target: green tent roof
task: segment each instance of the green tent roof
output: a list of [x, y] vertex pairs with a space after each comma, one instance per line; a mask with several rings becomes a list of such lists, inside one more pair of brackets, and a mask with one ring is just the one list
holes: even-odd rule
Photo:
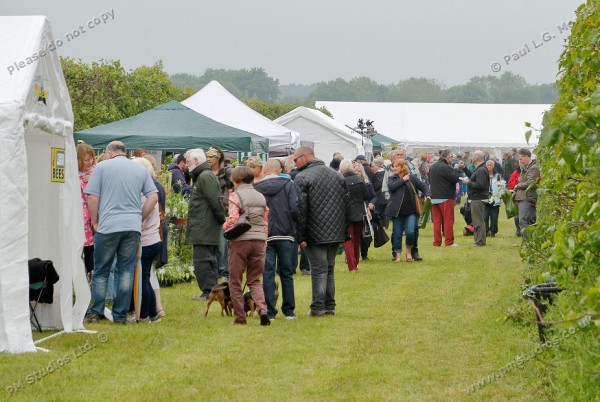
[[176, 101], [172, 100], [155, 108], [129, 118], [77, 132], [73, 135], [76, 141], [82, 140], [94, 148], [105, 148], [108, 143], [115, 140], [122, 141], [128, 149], [143, 148], [150, 150], [160, 150], [177, 152], [194, 148], [201, 148], [205, 149], [211, 146], [217, 146], [224, 151], [268, 153], [269, 144], [267, 139], [251, 133], [222, 124], [192, 110]]
[[372, 140], [374, 149], [381, 149], [385, 148], [381, 145], [383, 144], [387, 144], [398, 143], [399, 141], [386, 136], [379, 134], [377, 134], [372, 137]]

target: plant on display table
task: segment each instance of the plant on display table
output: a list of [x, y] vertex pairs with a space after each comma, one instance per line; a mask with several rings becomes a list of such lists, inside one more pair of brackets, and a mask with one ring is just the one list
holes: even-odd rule
[[164, 169], [159, 178], [165, 189], [166, 193], [165, 213], [168, 224], [168, 263], [157, 270], [157, 278], [162, 286], [170, 286], [177, 283], [188, 282], [194, 277], [192, 260], [193, 254], [193, 249], [191, 245], [185, 244], [185, 226], [187, 222], [188, 206], [188, 198], [180, 193], [176, 193], [172, 190], [171, 183], [171, 175], [169, 171]]

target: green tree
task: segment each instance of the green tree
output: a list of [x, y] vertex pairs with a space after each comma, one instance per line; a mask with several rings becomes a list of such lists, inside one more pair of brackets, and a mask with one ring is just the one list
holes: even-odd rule
[[160, 61], [149, 67], [143, 66], [128, 72], [122, 67], [119, 61], [99, 61], [88, 64], [69, 58], [61, 58], [61, 64], [71, 99], [75, 121], [74, 129], [77, 131], [129, 117], [150, 109], [173, 99], [178, 100], [185, 99], [190, 93], [180, 89], [171, 82]]
[[341, 101], [384, 101], [388, 95], [388, 88], [384, 85], [379, 84], [367, 77], [357, 77], [348, 82], [341, 78], [326, 82], [320, 82], [315, 90], [308, 96], [307, 101], [311, 103], [318, 100]]
[[390, 102], [440, 102], [443, 97], [443, 93], [444, 89], [440, 83], [434, 80], [425, 78], [408, 78], [410, 79], [400, 81], [395, 85], [390, 85], [388, 95], [386, 100]]
[[[523, 247], [523, 257], [535, 267], [531, 281], [541, 281], [553, 276], [563, 290], [550, 308], [546, 320], [567, 322], [555, 330], [564, 330], [565, 324], [574, 334], [562, 340], [551, 353], [546, 353], [540, 357], [554, 368], [552, 381], [560, 399], [581, 400], [595, 400], [600, 394], [600, 359], [598, 353], [600, 349], [600, 334], [598, 317], [600, 310], [600, 149], [599, 145], [600, 107], [600, 0], [589, 0], [576, 11], [577, 18], [559, 62], [560, 77], [557, 83], [559, 98], [546, 116], [536, 153], [543, 177], [537, 206], [538, 218], [530, 237]], [[576, 319], [583, 316], [590, 318], [587, 325], [577, 325]]]
[[261, 114], [271, 120], [274, 120], [283, 115], [291, 111], [300, 106], [304, 106], [318, 110], [322, 112], [330, 117], [333, 117], [329, 111], [324, 107], [319, 108], [315, 108], [314, 105], [309, 105], [298, 103], [271, 103], [256, 99], [250, 99], [244, 101], [245, 104], [257, 112]]
[[270, 77], [263, 68], [256, 68], [235, 70], [213, 69], [208, 68], [203, 75], [198, 77], [188, 74], [176, 74], [171, 77], [172, 81], [181, 88], [189, 88], [193, 90], [199, 90], [211, 81], [216, 80], [224, 87], [234, 95], [240, 99], [250, 99], [254, 98], [272, 102], [276, 100], [279, 96], [279, 81]]

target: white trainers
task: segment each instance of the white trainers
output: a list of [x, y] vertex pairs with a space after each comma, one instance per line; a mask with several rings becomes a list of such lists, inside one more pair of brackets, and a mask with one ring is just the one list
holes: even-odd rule
[[295, 315], [288, 315], [290, 316], [285, 316], [285, 320], [296, 320], [297, 318], [297, 316]]

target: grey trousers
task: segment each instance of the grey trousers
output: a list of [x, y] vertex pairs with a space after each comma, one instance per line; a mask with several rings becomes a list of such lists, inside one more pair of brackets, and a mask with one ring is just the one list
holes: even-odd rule
[[471, 210], [472, 222], [474, 229], [474, 244], [482, 246], [486, 245], [486, 231], [484, 219], [485, 207], [486, 204], [481, 200], [471, 200]]
[[527, 239], [527, 231], [523, 229], [525, 229], [536, 221], [536, 209], [535, 205], [525, 200], [518, 202], [519, 214], [519, 225], [521, 233], [522, 238]]
[[327, 312], [330, 313], [335, 312], [336, 303], [335, 300], [335, 286], [334, 273], [335, 259], [338, 248], [338, 243], [329, 243], [331, 244], [315, 245], [308, 246], [305, 250], [311, 267], [312, 293], [312, 302], [310, 306], [311, 312], [315, 315], [322, 315]]

